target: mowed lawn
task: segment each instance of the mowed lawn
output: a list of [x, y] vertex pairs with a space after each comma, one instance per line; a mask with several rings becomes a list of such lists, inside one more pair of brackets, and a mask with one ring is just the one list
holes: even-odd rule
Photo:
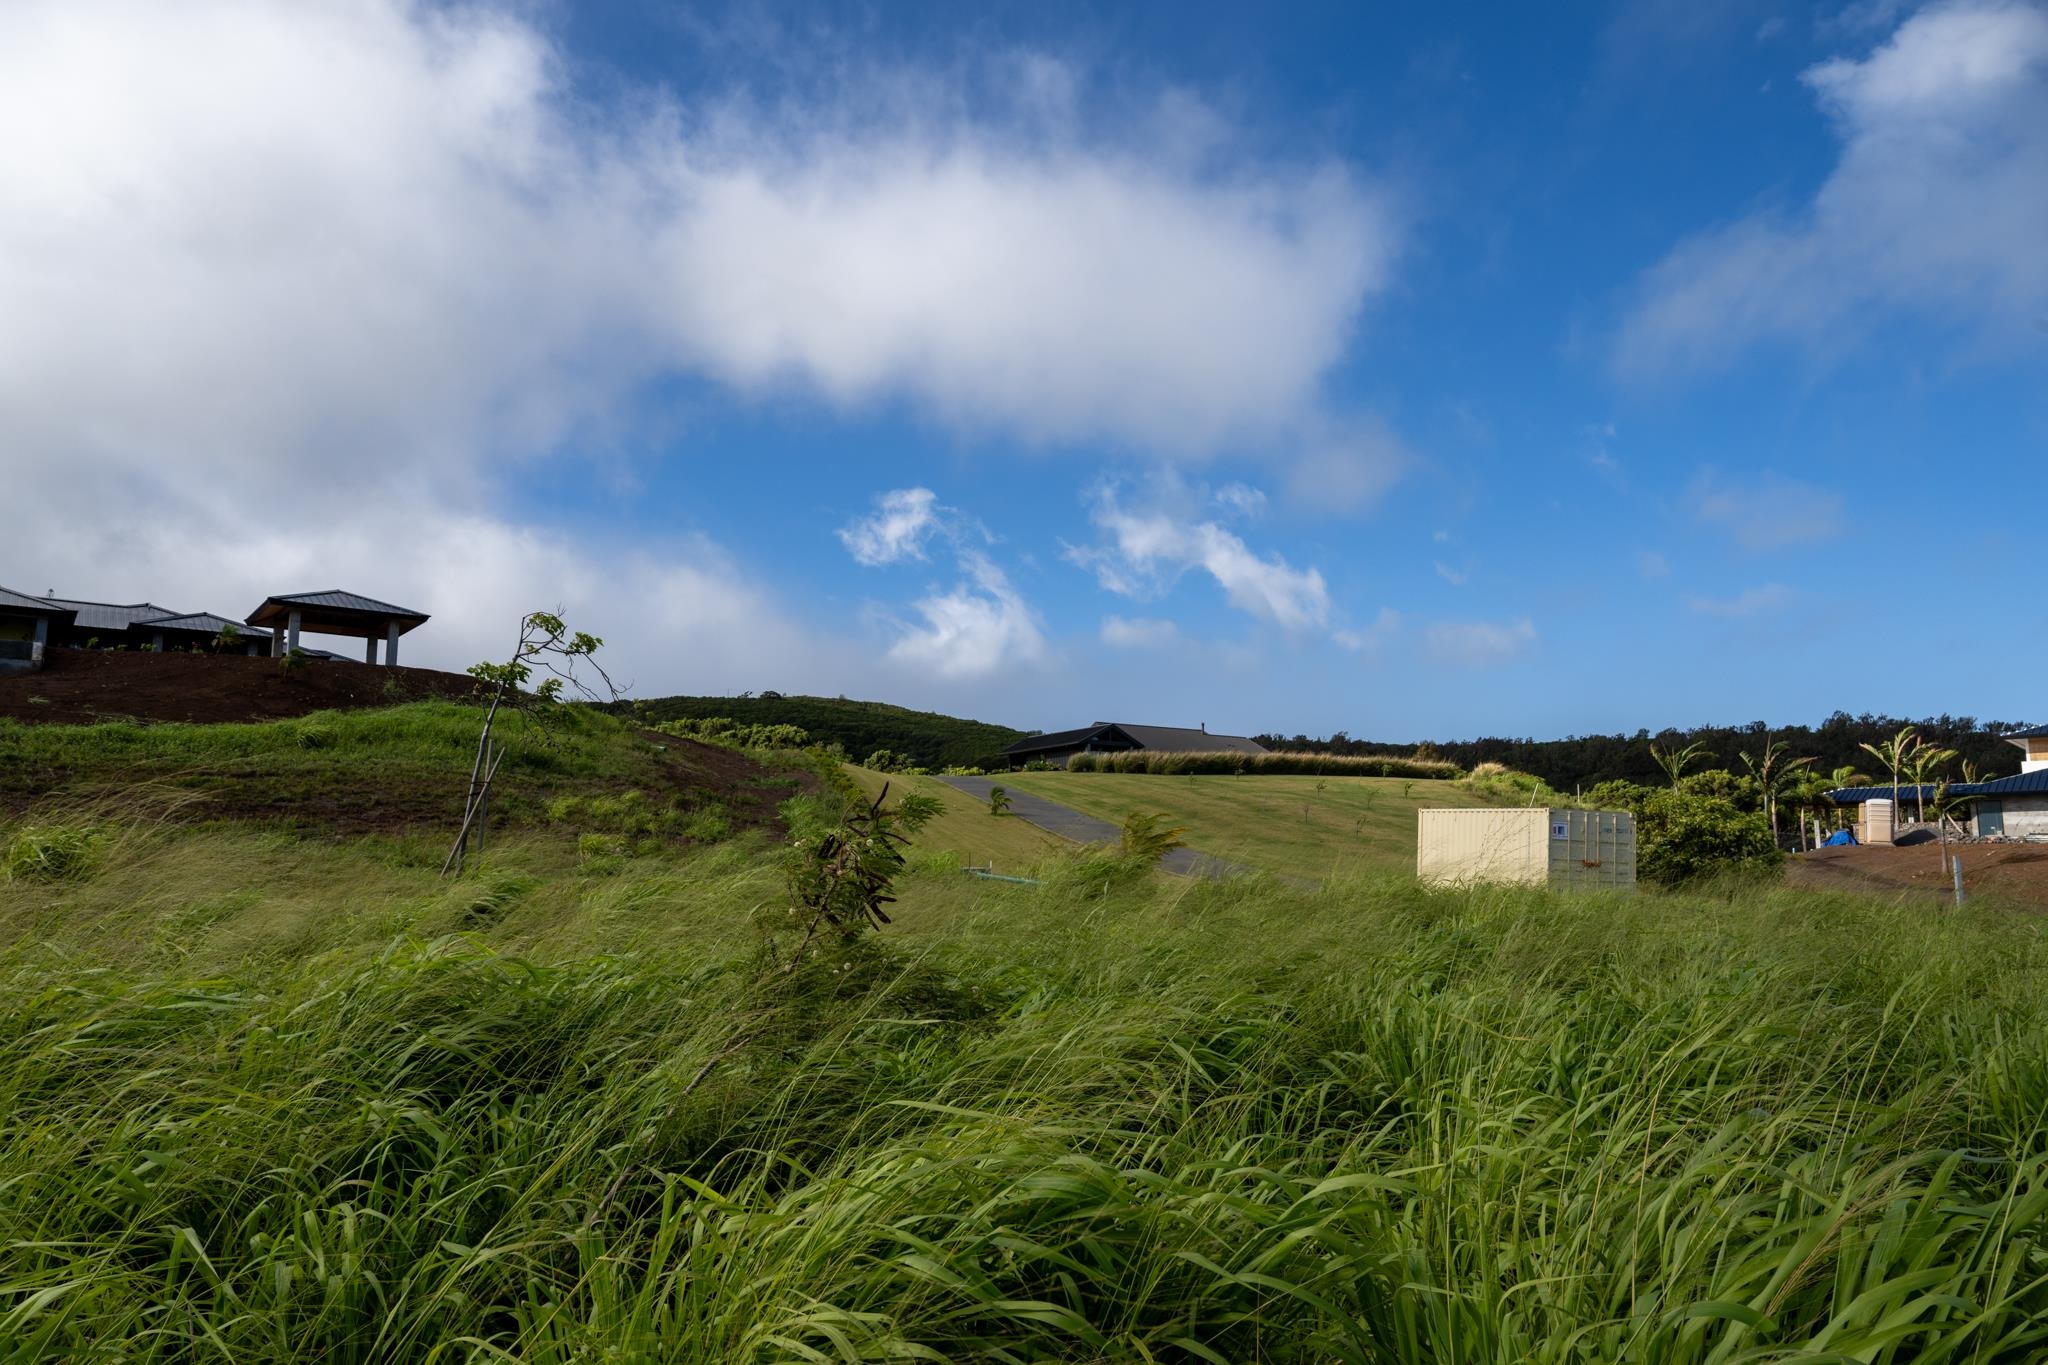
[[904, 794], [918, 793], [939, 799], [943, 811], [913, 837], [912, 850], [922, 854], [949, 854], [958, 858], [962, 866], [991, 867], [998, 873], [1013, 874], [1029, 871], [1044, 859], [1073, 849], [1072, 843], [1015, 817], [991, 815], [986, 803], [930, 777], [880, 773], [848, 765], [847, 772], [870, 798], [880, 793], [886, 782], [891, 804]]
[[1133, 811], [1160, 812], [1185, 829], [1184, 842], [1204, 852], [1258, 869], [1311, 877], [1413, 868], [1418, 809], [1495, 805], [1449, 781], [1351, 777], [1279, 776], [1177, 776], [1111, 773], [1018, 772], [996, 779], [1008, 788], [1038, 795], [1118, 825]]

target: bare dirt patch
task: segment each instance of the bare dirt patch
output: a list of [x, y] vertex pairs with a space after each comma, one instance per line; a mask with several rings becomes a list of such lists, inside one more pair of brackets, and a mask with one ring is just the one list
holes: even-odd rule
[[[1941, 864], [1941, 845], [1931, 842], [1908, 846], [1863, 846], [1828, 848], [1789, 857], [1786, 880], [1792, 885], [1817, 889], [1897, 896], [1931, 905], [1953, 903], [1953, 882]], [[1980, 894], [2015, 904], [2048, 908], [2048, 844], [2011, 843], [1951, 845], [1951, 852], [1962, 857], [1966, 895]]]
[[465, 675], [403, 667], [391, 668], [351, 662], [311, 661], [288, 673], [271, 657], [161, 654], [57, 648], [49, 651], [48, 667], [38, 673], [0, 677], [0, 717], [35, 724], [88, 724], [115, 720], [212, 723], [288, 719], [320, 711], [377, 707], [433, 698], [464, 699], [475, 695], [477, 681]]

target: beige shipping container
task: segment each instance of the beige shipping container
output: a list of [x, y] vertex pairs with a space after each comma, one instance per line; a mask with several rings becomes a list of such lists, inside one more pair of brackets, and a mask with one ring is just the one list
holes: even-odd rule
[[1635, 830], [1632, 815], [1623, 812], [1554, 808], [1426, 809], [1418, 812], [1417, 878], [1428, 883], [1494, 882], [1581, 888], [1627, 888], [1635, 884]]

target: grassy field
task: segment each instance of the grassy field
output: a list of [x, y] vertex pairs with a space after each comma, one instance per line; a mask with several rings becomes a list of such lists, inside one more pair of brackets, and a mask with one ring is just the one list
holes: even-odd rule
[[1249, 867], [1309, 878], [1414, 869], [1417, 809], [1491, 804], [1451, 781], [1346, 777], [1262, 776], [1170, 776], [1106, 773], [1021, 772], [998, 777], [1006, 787], [1039, 795], [1118, 825], [1132, 811], [1158, 811], [1186, 830], [1185, 841], [1196, 849]]
[[500, 834], [482, 875], [447, 884], [428, 834], [331, 838], [268, 824], [113, 821], [74, 878], [0, 883], [0, 1361], [1100, 1361], [2035, 1360], [2048, 1350], [2048, 946], [2040, 919], [1981, 908], [1928, 916], [1867, 900], [1766, 887], [1583, 900], [1532, 890], [1426, 891], [1401, 874], [1338, 875], [1309, 890], [1268, 879], [1167, 879], [1080, 850], [1038, 856], [1036, 886], [973, 882], [928, 840], [908, 871], [894, 926], [791, 974], [761, 934], [779, 921], [781, 852], [757, 834], [702, 847], [660, 839], [596, 859], [543, 814]]
[[922, 855], [952, 859], [957, 866], [990, 867], [1000, 875], [1027, 872], [1048, 858], [1061, 856], [1073, 848], [1067, 841], [1016, 818], [991, 816], [986, 802], [974, 798], [930, 777], [879, 773], [851, 767], [847, 771], [870, 797], [880, 794], [886, 783], [892, 800], [911, 792], [928, 795], [941, 802], [941, 814], [915, 836], [914, 847]]

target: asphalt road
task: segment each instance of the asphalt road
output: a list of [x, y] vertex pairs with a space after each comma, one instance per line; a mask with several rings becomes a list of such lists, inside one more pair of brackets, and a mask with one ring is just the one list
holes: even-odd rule
[[[1008, 789], [1011, 814], [1053, 834], [1080, 844], [1119, 844], [1121, 836], [1118, 826], [1030, 793]], [[1244, 873], [1247, 869], [1186, 847], [1169, 852], [1160, 863], [1165, 870], [1181, 875], [1217, 878]], [[948, 776], [936, 779], [985, 802], [996, 781], [990, 777]]]

